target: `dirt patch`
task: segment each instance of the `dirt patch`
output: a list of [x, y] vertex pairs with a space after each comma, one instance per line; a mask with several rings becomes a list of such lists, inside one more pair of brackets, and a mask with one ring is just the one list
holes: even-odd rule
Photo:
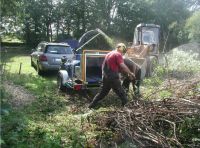
[[17, 108], [21, 108], [32, 103], [35, 99], [36, 98], [21, 86], [15, 85], [12, 83], [7, 81], [6, 80], [3, 84], [5, 88], [6, 91], [10, 94], [11, 94], [12, 98], [11, 97], [10, 102], [12, 106], [12, 107]]

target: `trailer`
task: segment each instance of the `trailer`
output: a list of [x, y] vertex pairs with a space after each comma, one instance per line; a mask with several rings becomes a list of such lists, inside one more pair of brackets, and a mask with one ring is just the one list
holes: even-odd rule
[[106, 34], [99, 29], [95, 29], [97, 30], [91, 30], [86, 33], [80, 38], [79, 43], [81, 44], [79, 48], [75, 50], [75, 59], [73, 60], [69, 60], [64, 57], [62, 58], [62, 62], [61, 67], [58, 73], [57, 80], [57, 84], [59, 89], [63, 91], [70, 90], [77, 90], [75, 91], [93, 89], [97, 88], [101, 85], [102, 81], [102, 64], [107, 53], [111, 51], [112, 49], [113, 48], [105, 49], [83, 49], [88, 43], [89, 43], [99, 36], [103, 36], [109, 40], [111, 40]]
[[67, 61], [64, 64], [63, 68], [59, 70], [57, 79], [58, 87], [61, 90], [71, 89], [74, 90], [84, 90], [94, 88], [96, 88], [100, 86], [102, 82], [102, 69], [101, 67], [106, 54], [111, 51], [99, 50], [83, 50], [82, 56], [81, 54], [80, 56], [80, 60]]

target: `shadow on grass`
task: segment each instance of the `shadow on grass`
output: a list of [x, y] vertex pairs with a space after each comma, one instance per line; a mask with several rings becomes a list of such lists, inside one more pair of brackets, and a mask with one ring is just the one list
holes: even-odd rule
[[17, 48], [11, 47], [2, 47], [2, 50], [0, 51], [1, 57], [3, 62], [12, 62], [12, 61], [11, 59], [15, 57], [25, 57], [30, 56], [31, 52], [31, 50], [26, 47], [15, 47]]

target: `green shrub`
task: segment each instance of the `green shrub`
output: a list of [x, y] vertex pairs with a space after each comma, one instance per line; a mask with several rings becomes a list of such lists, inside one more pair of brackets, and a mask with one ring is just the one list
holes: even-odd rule
[[169, 65], [169, 70], [174, 71], [181, 71], [198, 72], [200, 69], [200, 62], [198, 58], [199, 56], [199, 54], [188, 49], [188, 51], [184, 51], [180, 49], [176, 48], [172, 50], [171, 54], [170, 54], [167, 56], [169, 64], [168, 67]]

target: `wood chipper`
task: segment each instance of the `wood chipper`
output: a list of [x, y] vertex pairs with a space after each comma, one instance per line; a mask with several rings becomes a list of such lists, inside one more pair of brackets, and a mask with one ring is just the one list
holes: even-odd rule
[[158, 62], [159, 48], [159, 37], [160, 27], [159, 25], [151, 24], [145, 24], [141, 23], [143, 24], [138, 24], [135, 29], [133, 42], [131, 46], [132, 47], [128, 47], [126, 56], [131, 59], [139, 65], [141, 66], [141, 70], [142, 72], [141, 76], [142, 80], [145, 76], [151, 76], [153, 69]]
[[72, 60], [69, 60], [65, 58], [62, 59], [63, 64], [62, 62], [61, 68], [58, 73], [57, 81], [58, 87], [61, 90], [69, 90], [69, 89], [78, 91], [81, 90], [85, 90], [99, 87], [102, 81], [102, 69], [101, 67], [104, 60], [106, 54], [112, 50], [111, 46], [108, 50], [97, 48], [93, 49], [89, 48], [88, 50], [85, 46], [86, 45], [92, 41], [100, 35], [102, 36], [102, 35], [109, 40], [109, 37], [104, 34], [100, 29], [93, 30], [89, 31], [82, 36], [79, 41], [81, 44], [79, 48], [75, 50], [76, 59]]

